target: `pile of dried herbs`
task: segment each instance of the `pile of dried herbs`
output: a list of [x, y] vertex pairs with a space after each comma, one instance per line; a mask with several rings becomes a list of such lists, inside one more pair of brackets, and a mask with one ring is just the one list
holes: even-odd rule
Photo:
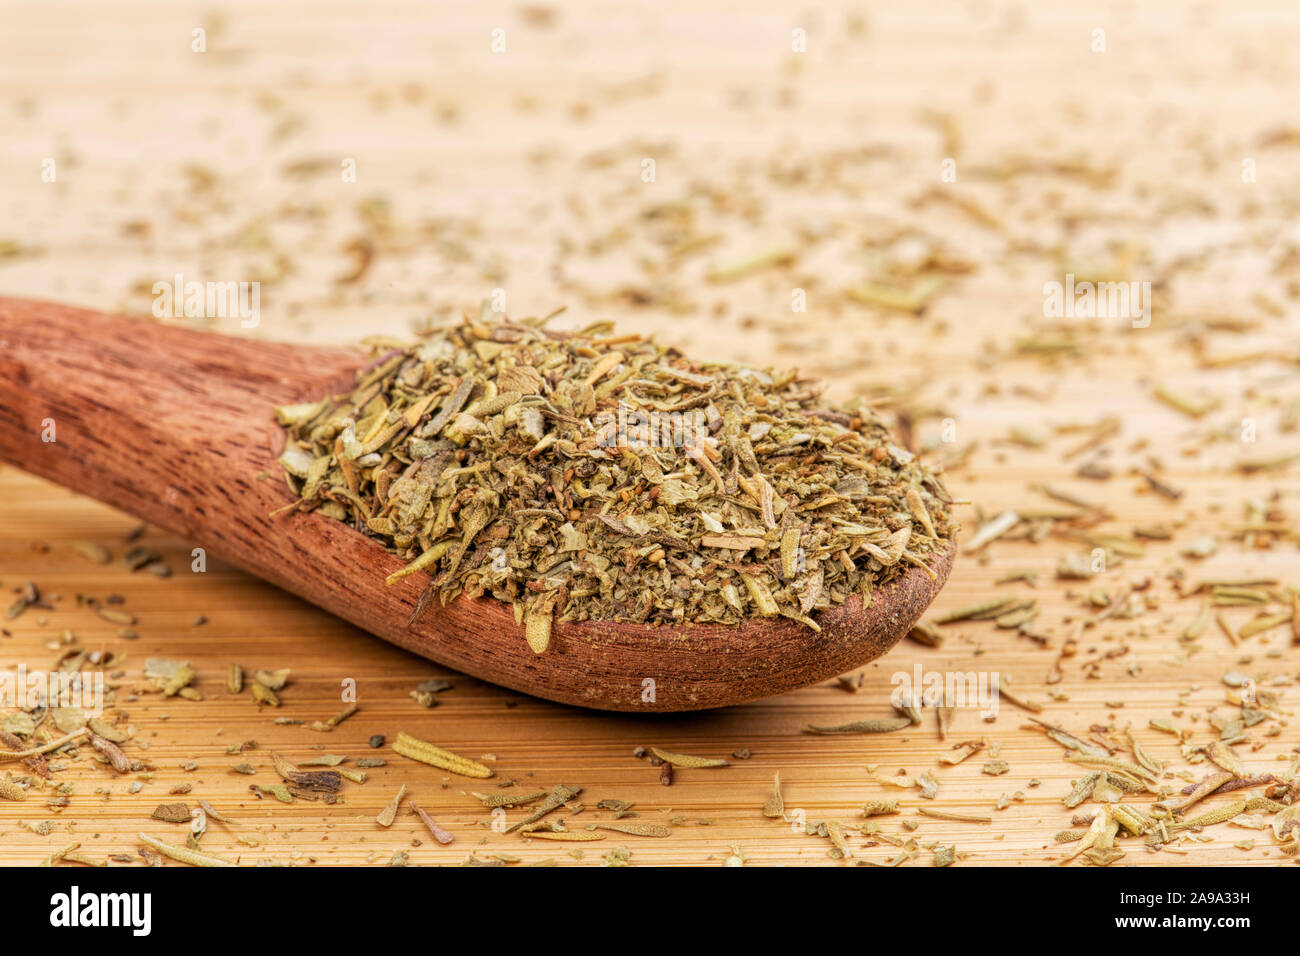
[[635, 335], [615, 336], [608, 322], [567, 333], [548, 328], [544, 320], [490, 321], [486, 314], [397, 350], [388, 342], [371, 344], [385, 353], [364, 370], [351, 393], [276, 410], [290, 437], [281, 460], [298, 507], [347, 522], [411, 563], [388, 583], [421, 570], [432, 576], [421, 608], [436, 594], [444, 603], [463, 593], [510, 601], [535, 650], [545, 649], [553, 616], [666, 624], [705, 622], [737, 624], [751, 617], [783, 615], [817, 629], [813, 614], [880, 585], [945, 550], [954, 527], [945, 490], [906, 450], [891, 443], [887, 427], [866, 405], [831, 411], [819, 404], [820, 387], [795, 373], [694, 361]]

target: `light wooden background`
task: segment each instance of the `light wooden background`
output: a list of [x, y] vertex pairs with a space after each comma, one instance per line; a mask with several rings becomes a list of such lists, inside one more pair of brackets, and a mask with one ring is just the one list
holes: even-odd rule
[[[1028, 489], [1044, 480], [1107, 504], [1115, 533], [1164, 522], [1178, 533], [1088, 585], [1052, 580], [1068, 541], [1006, 542], [960, 559], [936, 611], [1012, 592], [1038, 598], [1047, 649], [988, 624], [954, 625], [941, 651], [906, 644], [867, 669], [858, 694], [827, 685], [722, 712], [658, 718], [610, 716], [551, 705], [450, 675], [219, 563], [191, 575], [188, 542], [149, 533], [176, 573], [168, 581], [82, 561], [70, 543], [88, 538], [121, 553], [133, 519], [7, 468], [0, 469], [0, 584], [6, 595], [29, 579], [57, 598], [56, 612], [27, 612], [0, 639], [0, 665], [50, 666], [60, 632], [123, 655], [116, 703], [138, 734], [127, 750], [155, 767], [138, 794], [83, 755], [57, 777], [74, 788], [68, 808], [0, 801], [0, 862], [29, 864], [74, 840], [93, 858], [136, 849], [135, 832], [183, 841], [180, 828], [147, 819], [157, 803], [206, 799], [238, 826], [213, 825], [203, 845], [249, 862], [369, 864], [409, 849], [412, 864], [459, 863], [470, 853], [578, 863], [569, 846], [491, 833], [466, 781], [396, 757], [333, 805], [256, 801], [247, 785], [276, 783], [268, 753], [369, 755], [368, 736], [405, 730], [472, 757], [492, 753], [498, 776], [529, 788], [581, 784], [589, 822], [600, 798], [634, 801], [643, 821], [684, 820], [665, 841], [617, 836], [579, 847], [586, 864], [625, 844], [634, 863], [719, 864], [737, 849], [753, 864], [828, 864], [828, 842], [759, 815], [774, 771], [782, 772], [787, 808], [855, 824], [862, 800], [899, 797], [905, 814], [882, 821], [890, 835], [957, 844], [962, 864], [1043, 864], [1063, 855], [1050, 839], [1070, 818], [1059, 801], [1078, 771], [1006, 701], [994, 723], [961, 711], [949, 743], [938, 742], [933, 724], [888, 737], [807, 737], [800, 727], [887, 714], [891, 674], [914, 668], [1008, 673], [1050, 720], [1074, 730], [1127, 726], [1177, 773], [1201, 776], [1147, 720], [1171, 715], [1203, 744], [1229, 669], [1272, 682], [1287, 711], [1238, 749], [1251, 771], [1281, 770], [1294, 745], [1295, 654], [1281, 629], [1234, 649], [1212, 628], [1189, 659], [1176, 639], [1198, 606], [1174, 598], [1167, 572], [1300, 581], [1295, 537], [1261, 551], [1228, 537], [1251, 499], [1296, 516], [1297, 468], [1241, 476], [1236, 460], [1298, 450], [1284, 411], [1298, 397], [1297, 232], [1296, 8], [1281, 4], [748, 3], [119, 3], [9, 0], [0, 19], [0, 292], [148, 315], [154, 281], [263, 281], [262, 324], [244, 335], [338, 343], [449, 319], [500, 288], [514, 316], [568, 307], [567, 323], [608, 317], [704, 356], [797, 366], [832, 378], [834, 397], [871, 394], [887, 412], [911, 410], [919, 444], [976, 450], [947, 477], [969, 535], [980, 514], [1052, 503]], [[1042, 285], [1066, 273], [1156, 281], [1155, 321], [1144, 331], [1113, 322], [1074, 322], [1084, 353], [1049, 362], [1015, 353], [1015, 341], [1055, 329], [1042, 314]], [[970, 264], [919, 318], [852, 304], [844, 290], [932, 253]], [[1150, 577], [1151, 611], [1084, 631], [1051, 700], [1044, 681], [1063, 641], [1087, 615], [1078, 594]], [[1247, 852], [1232, 844], [1257, 832], [1218, 826], [1205, 841], [1150, 854], [1133, 840], [1125, 864], [1258, 864], [1285, 860], [1266, 840]], [[1075, 479], [1068, 426], [1120, 415], [1123, 432], [1106, 447], [1116, 477], [1103, 484]], [[262, 712], [223, 688], [227, 664], [293, 669], [281, 710]], [[713, 756], [752, 751], [728, 769], [681, 771], [670, 789], [632, 751], [639, 744]], [[153, 655], [192, 662], [202, 704], [143, 693], [142, 664]], [[439, 848], [405, 811], [388, 831], [373, 820], [400, 785], [457, 839]], [[116, 593], [139, 619], [139, 640], [126, 643], [74, 597]], [[328, 717], [347, 677], [358, 683], [361, 713], [327, 736], [272, 720]], [[1011, 767], [1002, 777], [980, 772], [990, 750], [953, 769], [936, 764], [953, 741], [984, 737]], [[1155, 383], [1221, 398], [1216, 411], [1194, 422], [1152, 399]], [[775, 250], [798, 259], [726, 285], [708, 281], [709, 268]], [[879, 782], [929, 770], [941, 783], [935, 802]], [[1186, 493], [1177, 505], [1149, 493], [1131, 469], [1152, 467]], [[408, 693], [433, 675], [455, 681], [436, 709], [421, 709]], [[1222, 538], [1215, 557], [1191, 568], [1178, 549], [1203, 533]], [[994, 816], [991, 826], [920, 818], [921, 807]], [[1260, 352], [1264, 357], [1219, 369], [1202, 368], [1196, 344], [1212, 355]], [[854, 859], [882, 862], [896, 851], [853, 834]], [[357, 239], [376, 252], [362, 278], [347, 283]], [[1038, 588], [992, 583], [1019, 567], [1038, 571]], [[1007, 440], [1014, 428], [1046, 439], [1037, 449]], [[808, 312], [791, 312], [791, 289], [807, 291]], [[956, 160], [957, 183], [940, 183], [943, 159]], [[938, 443], [945, 417], [956, 427], [956, 445]], [[340, 163], [356, 160], [357, 183], [341, 182]], [[1240, 441], [1243, 419], [1257, 423], [1257, 443]], [[191, 52], [193, 29], [206, 30], [206, 53]], [[793, 29], [806, 30], [807, 52], [791, 51]], [[252, 779], [229, 771], [244, 759], [260, 769]], [[251, 739], [261, 748], [235, 757], [226, 748]]]

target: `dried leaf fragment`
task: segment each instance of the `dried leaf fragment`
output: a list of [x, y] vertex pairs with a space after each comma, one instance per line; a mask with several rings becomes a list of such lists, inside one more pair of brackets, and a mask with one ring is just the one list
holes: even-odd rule
[[189, 823], [192, 818], [192, 813], [189, 807], [183, 803], [176, 804], [161, 804], [154, 811], [151, 818], [170, 823]]
[[397, 753], [412, 759], [464, 776], [479, 778], [491, 778], [494, 774], [492, 769], [478, 762], [465, 758], [409, 735], [400, 731], [392, 746]]
[[898, 731], [913, 725], [912, 717], [903, 717], [862, 720], [839, 725], [829, 726], [810, 725], [804, 729], [806, 733], [822, 735], [864, 733], [869, 734], [891, 732]]
[[765, 818], [781, 818], [784, 813], [784, 803], [781, 788], [780, 772], [776, 771], [774, 777], [773, 790], [765, 802], [762, 811]]
[[454, 836], [431, 819], [427, 813], [411, 800], [408, 804], [412, 811], [418, 815], [436, 841], [441, 845], [447, 845], [454, 842]]
[[661, 838], [671, 837], [671, 828], [663, 824], [648, 822], [603, 822], [596, 825], [598, 829], [608, 830], [628, 835]]
[[662, 760], [676, 767], [687, 768], [717, 768], [731, 765], [728, 760], [720, 758], [708, 758], [665, 751], [657, 747], [650, 747], [651, 751]]
[[236, 863], [214, 855], [182, 847], [176, 847], [142, 833], [138, 833], [137, 838], [160, 853], [177, 861], [196, 866], [207, 867], [235, 867]]
[[407, 788], [404, 783], [397, 793], [385, 808], [381, 811], [376, 820], [379, 825], [386, 828], [392, 825], [396, 817], [401, 801], [405, 796]]

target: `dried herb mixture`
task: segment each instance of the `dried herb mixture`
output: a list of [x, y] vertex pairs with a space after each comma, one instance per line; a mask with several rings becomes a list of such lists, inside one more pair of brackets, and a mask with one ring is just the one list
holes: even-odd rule
[[351, 393], [276, 410], [290, 437], [281, 459], [298, 508], [346, 521], [410, 563], [388, 583], [422, 571], [432, 576], [418, 610], [437, 597], [444, 603], [465, 594], [509, 601], [536, 652], [546, 649], [552, 620], [613, 620], [668, 625], [705, 622], [738, 624], [753, 616], [788, 616], [816, 630], [815, 612], [870, 593], [909, 566], [925, 567], [948, 547], [954, 526], [943, 486], [908, 451], [891, 443], [888, 428], [865, 403], [836, 411], [821, 406], [821, 386], [797, 373], [691, 361], [679, 352], [598, 323], [573, 333], [549, 329], [545, 320], [491, 321], [487, 313], [397, 350], [387, 341], [370, 343], [383, 354], [361, 372]]

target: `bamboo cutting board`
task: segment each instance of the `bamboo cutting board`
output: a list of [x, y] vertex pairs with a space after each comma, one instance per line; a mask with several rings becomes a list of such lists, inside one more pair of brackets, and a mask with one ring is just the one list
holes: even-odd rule
[[[1073, 815], [1060, 801], [1083, 771], [1028, 722], [1035, 716], [1078, 733], [1126, 726], [1186, 784], [1206, 773], [1148, 721], [1171, 718], [1203, 745], [1211, 717], [1230, 715], [1224, 672], [1245, 673], [1280, 697], [1279, 713], [1236, 749], [1251, 773], [1286, 771], [1293, 746], [1295, 653], [1285, 626], [1234, 645], [1212, 624], [1193, 653], [1177, 639], [1200, 606], [1177, 596], [1168, 574], [1300, 581], [1295, 533], [1235, 535], [1254, 500], [1295, 528], [1297, 468], [1239, 472], [1237, 461], [1300, 451], [1286, 418], [1296, 390], [1297, 280], [1288, 245], [1300, 137], [1288, 124], [1295, 35], [1264, 7], [1194, 18], [1175, 3], [1091, 22], [1056, 7], [807, 12], [761, 2], [743, 15], [705, 4], [534, 6], [379, 3], [360, 16], [350, 4], [226, 4], [202, 18], [167, 4], [127, 3], [111, 22], [79, 3], [11, 3], [19, 28], [0, 33], [0, 292], [148, 315], [153, 283], [173, 278], [263, 281], [261, 324], [207, 323], [252, 338], [340, 344], [448, 318], [500, 290], [513, 316], [567, 308], [572, 325], [608, 317], [699, 355], [797, 367], [831, 378], [834, 398], [866, 393], [944, 460], [965, 532], [1004, 510], [1064, 507], [1032, 489], [1043, 482], [1099, 503], [1112, 515], [1098, 533], [1164, 525], [1174, 534], [1089, 581], [1057, 581], [1057, 561], [1082, 549], [1063, 536], [995, 542], [981, 554], [961, 554], [931, 616], [1001, 595], [1035, 598], [1046, 645], [988, 622], [948, 624], [941, 649], [906, 642], [853, 677], [725, 711], [652, 717], [600, 714], [544, 703], [444, 671], [210, 558], [204, 573], [191, 571], [191, 542], [144, 532], [174, 574], [166, 580], [120, 566], [135, 520], [6, 467], [0, 470], [0, 586], [6, 597], [32, 580], [53, 604], [2, 623], [0, 666], [49, 667], [66, 646], [122, 654], [108, 677], [134, 736], [125, 749], [153, 769], [116, 777], [83, 752], [54, 776], [72, 787], [66, 807], [0, 800], [0, 863], [31, 864], [74, 841], [93, 859], [138, 850], [137, 831], [183, 844], [183, 828], [148, 819], [158, 804], [206, 800], [235, 824], [211, 823], [203, 847], [248, 863], [387, 864], [402, 850], [415, 865], [504, 857], [592, 864], [624, 845], [633, 864], [829, 864], [830, 842], [760, 813], [778, 770], [791, 819], [861, 825], [864, 800], [900, 799], [902, 814], [877, 819], [889, 838], [957, 845], [958, 865], [1053, 863], [1070, 852], [1052, 841]], [[1003, 700], [995, 720], [961, 709], [945, 742], [928, 711], [922, 725], [893, 735], [812, 737], [804, 726], [886, 716], [896, 674], [1008, 674], [1037, 715]], [[583, 786], [571, 829], [613, 818], [597, 801], [631, 801], [639, 822], [671, 823], [667, 840], [623, 835], [572, 845], [501, 834], [470, 792], [510, 780], [527, 790]], [[1045, 359], [1032, 351], [1058, 330], [1043, 314], [1043, 284], [1068, 272], [1153, 279], [1156, 306], [1150, 329], [1075, 322], [1076, 350]], [[335, 804], [256, 797], [249, 784], [274, 785], [271, 750], [294, 761], [325, 753], [387, 759]], [[1123, 863], [1229, 865], [1287, 861], [1264, 833], [1223, 825], [1155, 854], [1128, 839]], [[404, 731], [492, 765], [495, 780], [456, 778], [368, 743]], [[877, 279], [946, 283], [918, 313], [863, 304], [849, 291]], [[277, 710], [223, 689], [229, 664], [292, 671]], [[190, 661], [202, 702], [160, 697], [141, 676], [149, 657]], [[1145, 613], [1088, 626], [1087, 591], [1139, 587]], [[724, 769], [679, 769], [667, 788], [638, 746], [731, 759]], [[387, 830], [374, 820], [400, 786], [457, 840], [440, 847], [405, 806]], [[139, 637], [127, 641], [78, 597], [120, 596]], [[1156, 399], [1156, 386], [1220, 400], [1197, 420]], [[888, 862], [898, 853], [891, 843], [852, 832], [853, 861]], [[1114, 416], [1120, 426], [1097, 451], [1071, 456], [1091, 426]], [[352, 685], [360, 711], [327, 734], [309, 726], [339, 712]], [[935, 800], [889, 784], [930, 771], [940, 784]], [[434, 677], [454, 684], [429, 710], [410, 693]], [[938, 761], [966, 739], [987, 746], [956, 767]], [[110, 549], [113, 563], [91, 564], [74, 551], [85, 540]], [[1094, 454], [1114, 473], [1107, 482], [1075, 476]], [[1211, 534], [1219, 550], [1199, 562], [1179, 551]], [[920, 815], [921, 809], [991, 817], [977, 824]], [[1152, 490], [1142, 471], [1182, 491], [1176, 502]], [[995, 583], [1023, 569], [1038, 585]], [[944, 158], [956, 159], [956, 183], [940, 179]], [[1106, 52], [1091, 52], [1096, 27], [1106, 28]], [[793, 29], [806, 31], [806, 53], [791, 50]]]

